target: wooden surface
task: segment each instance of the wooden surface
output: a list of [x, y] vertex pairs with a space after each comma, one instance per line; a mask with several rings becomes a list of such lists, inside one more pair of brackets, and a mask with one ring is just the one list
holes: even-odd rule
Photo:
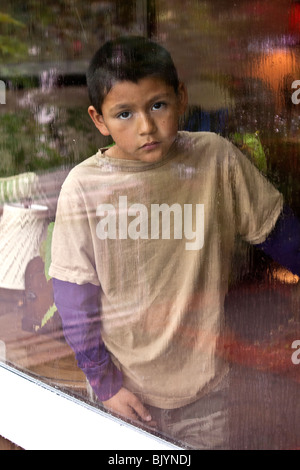
[[22, 370], [34, 375], [52, 385], [69, 389], [86, 395], [86, 380], [82, 371], [78, 368], [73, 351], [71, 349], [64, 339], [62, 331], [57, 331], [50, 334], [40, 334], [33, 332], [24, 331], [22, 324], [23, 315], [22, 302], [22, 298], [15, 294], [6, 298], [2, 295], [0, 298], [0, 340], [5, 344], [6, 354], [6, 362], [13, 365]]
[[10, 441], [6, 439], [1, 436], [0, 437], [0, 451], [3, 450], [25, 450]]
[[[87, 387], [85, 377], [83, 373], [78, 367], [75, 359], [75, 355], [65, 341], [61, 330], [48, 334], [41, 334], [25, 331], [22, 322], [24, 315], [22, 292], [10, 292], [0, 288], [0, 342], [0, 355], [3, 354], [3, 347], [5, 343], [6, 362], [25, 372], [50, 385], [63, 390], [66, 392], [75, 393], [77, 396], [86, 398], [87, 394]], [[25, 450], [1, 436], [0, 437], [0, 450]], [[0, 361], [5, 359], [0, 357]]]

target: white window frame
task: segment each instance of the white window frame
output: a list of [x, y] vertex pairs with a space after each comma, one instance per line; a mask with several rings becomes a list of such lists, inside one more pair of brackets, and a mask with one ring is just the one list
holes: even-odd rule
[[110, 415], [103, 411], [67, 394], [4, 363], [0, 363], [0, 435], [27, 450], [168, 450], [180, 448], [160, 438]]

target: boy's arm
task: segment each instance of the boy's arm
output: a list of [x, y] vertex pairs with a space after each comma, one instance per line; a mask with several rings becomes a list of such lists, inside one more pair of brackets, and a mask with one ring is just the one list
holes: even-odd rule
[[141, 418], [152, 426], [151, 417], [147, 410], [136, 396], [122, 386], [122, 374], [113, 363], [101, 337], [100, 328], [99, 302], [98, 300], [100, 287], [89, 283], [80, 285], [63, 281], [53, 278], [54, 299], [62, 320], [65, 339], [74, 351], [78, 365], [84, 373], [99, 400], [108, 408], [124, 417], [135, 420]]
[[100, 287], [90, 284], [80, 285], [63, 281], [53, 278], [54, 300], [62, 320], [64, 335], [66, 340], [74, 351], [78, 365], [82, 370], [86, 376], [97, 397], [102, 401], [109, 399], [121, 389], [122, 385], [122, 374], [113, 363], [107, 350], [101, 338], [100, 329], [99, 303], [98, 299]]
[[263, 243], [257, 244], [255, 246], [261, 249], [272, 258], [272, 259], [288, 269], [294, 274], [300, 276], [300, 220], [296, 217], [288, 206], [284, 206], [280, 215], [274, 228], [267, 238]]

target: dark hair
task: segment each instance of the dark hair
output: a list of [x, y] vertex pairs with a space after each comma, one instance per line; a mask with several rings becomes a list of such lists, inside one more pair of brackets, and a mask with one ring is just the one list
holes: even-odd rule
[[168, 85], [172, 86], [177, 94], [179, 83], [177, 72], [170, 54], [164, 47], [146, 38], [137, 36], [128, 36], [119, 38], [107, 42], [96, 52], [91, 61], [87, 73], [87, 83], [89, 96], [91, 103], [100, 115], [103, 101], [110, 90], [118, 81], [130, 81], [137, 83], [140, 79], [148, 77], [155, 77], [164, 80]]

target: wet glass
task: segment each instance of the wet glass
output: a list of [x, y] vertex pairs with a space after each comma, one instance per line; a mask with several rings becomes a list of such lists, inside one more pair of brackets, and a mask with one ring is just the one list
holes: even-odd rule
[[[279, 190], [294, 213], [300, 217], [299, 185], [300, 93], [300, 2], [289, 0], [185, 1], [184, 11], [180, 0], [74, 2], [50, 1], [45, 4], [32, 0], [0, 2], [0, 210], [0, 361], [102, 409], [63, 334], [61, 318], [54, 302], [52, 280], [48, 273], [52, 235], [61, 185], [72, 168], [112, 141], [98, 132], [87, 113], [89, 102], [86, 86], [85, 73], [92, 54], [105, 41], [123, 35], [143, 35], [159, 42], [169, 50], [177, 67], [180, 79], [186, 84], [189, 100], [188, 108], [180, 123], [182, 130], [192, 132], [204, 131], [219, 134], [235, 144], [261, 173]], [[243, 240], [237, 239], [234, 249], [225, 304], [223, 344], [217, 352], [230, 366], [226, 397], [221, 399], [228, 418], [226, 431], [230, 448], [253, 449], [300, 449], [300, 410], [299, 405], [300, 377], [300, 325], [298, 276]], [[187, 430], [180, 434], [146, 428], [150, 433], [156, 433], [184, 448], [190, 448], [188, 437], [191, 426], [187, 425]], [[193, 169], [181, 164], [176, 167], [177, 183], [188, 184], [194, 177]], [[203, 406], [213, 414], [213, 404], [219, 403], [219, 390], [207, 396]], [[149, 293], [146, 280], [138, 285], [141, 304]], [[163, 420], [170, 425], [170, 413], [165, 412]], [[175, 414], [178, 422], [184, 420], [178, 410]], [[186, 335], [187, 348], [193, 339]], [[124, 183], [124, 195], [131, 192]], [[150, 409], [156, 417], [157, 410]]]

